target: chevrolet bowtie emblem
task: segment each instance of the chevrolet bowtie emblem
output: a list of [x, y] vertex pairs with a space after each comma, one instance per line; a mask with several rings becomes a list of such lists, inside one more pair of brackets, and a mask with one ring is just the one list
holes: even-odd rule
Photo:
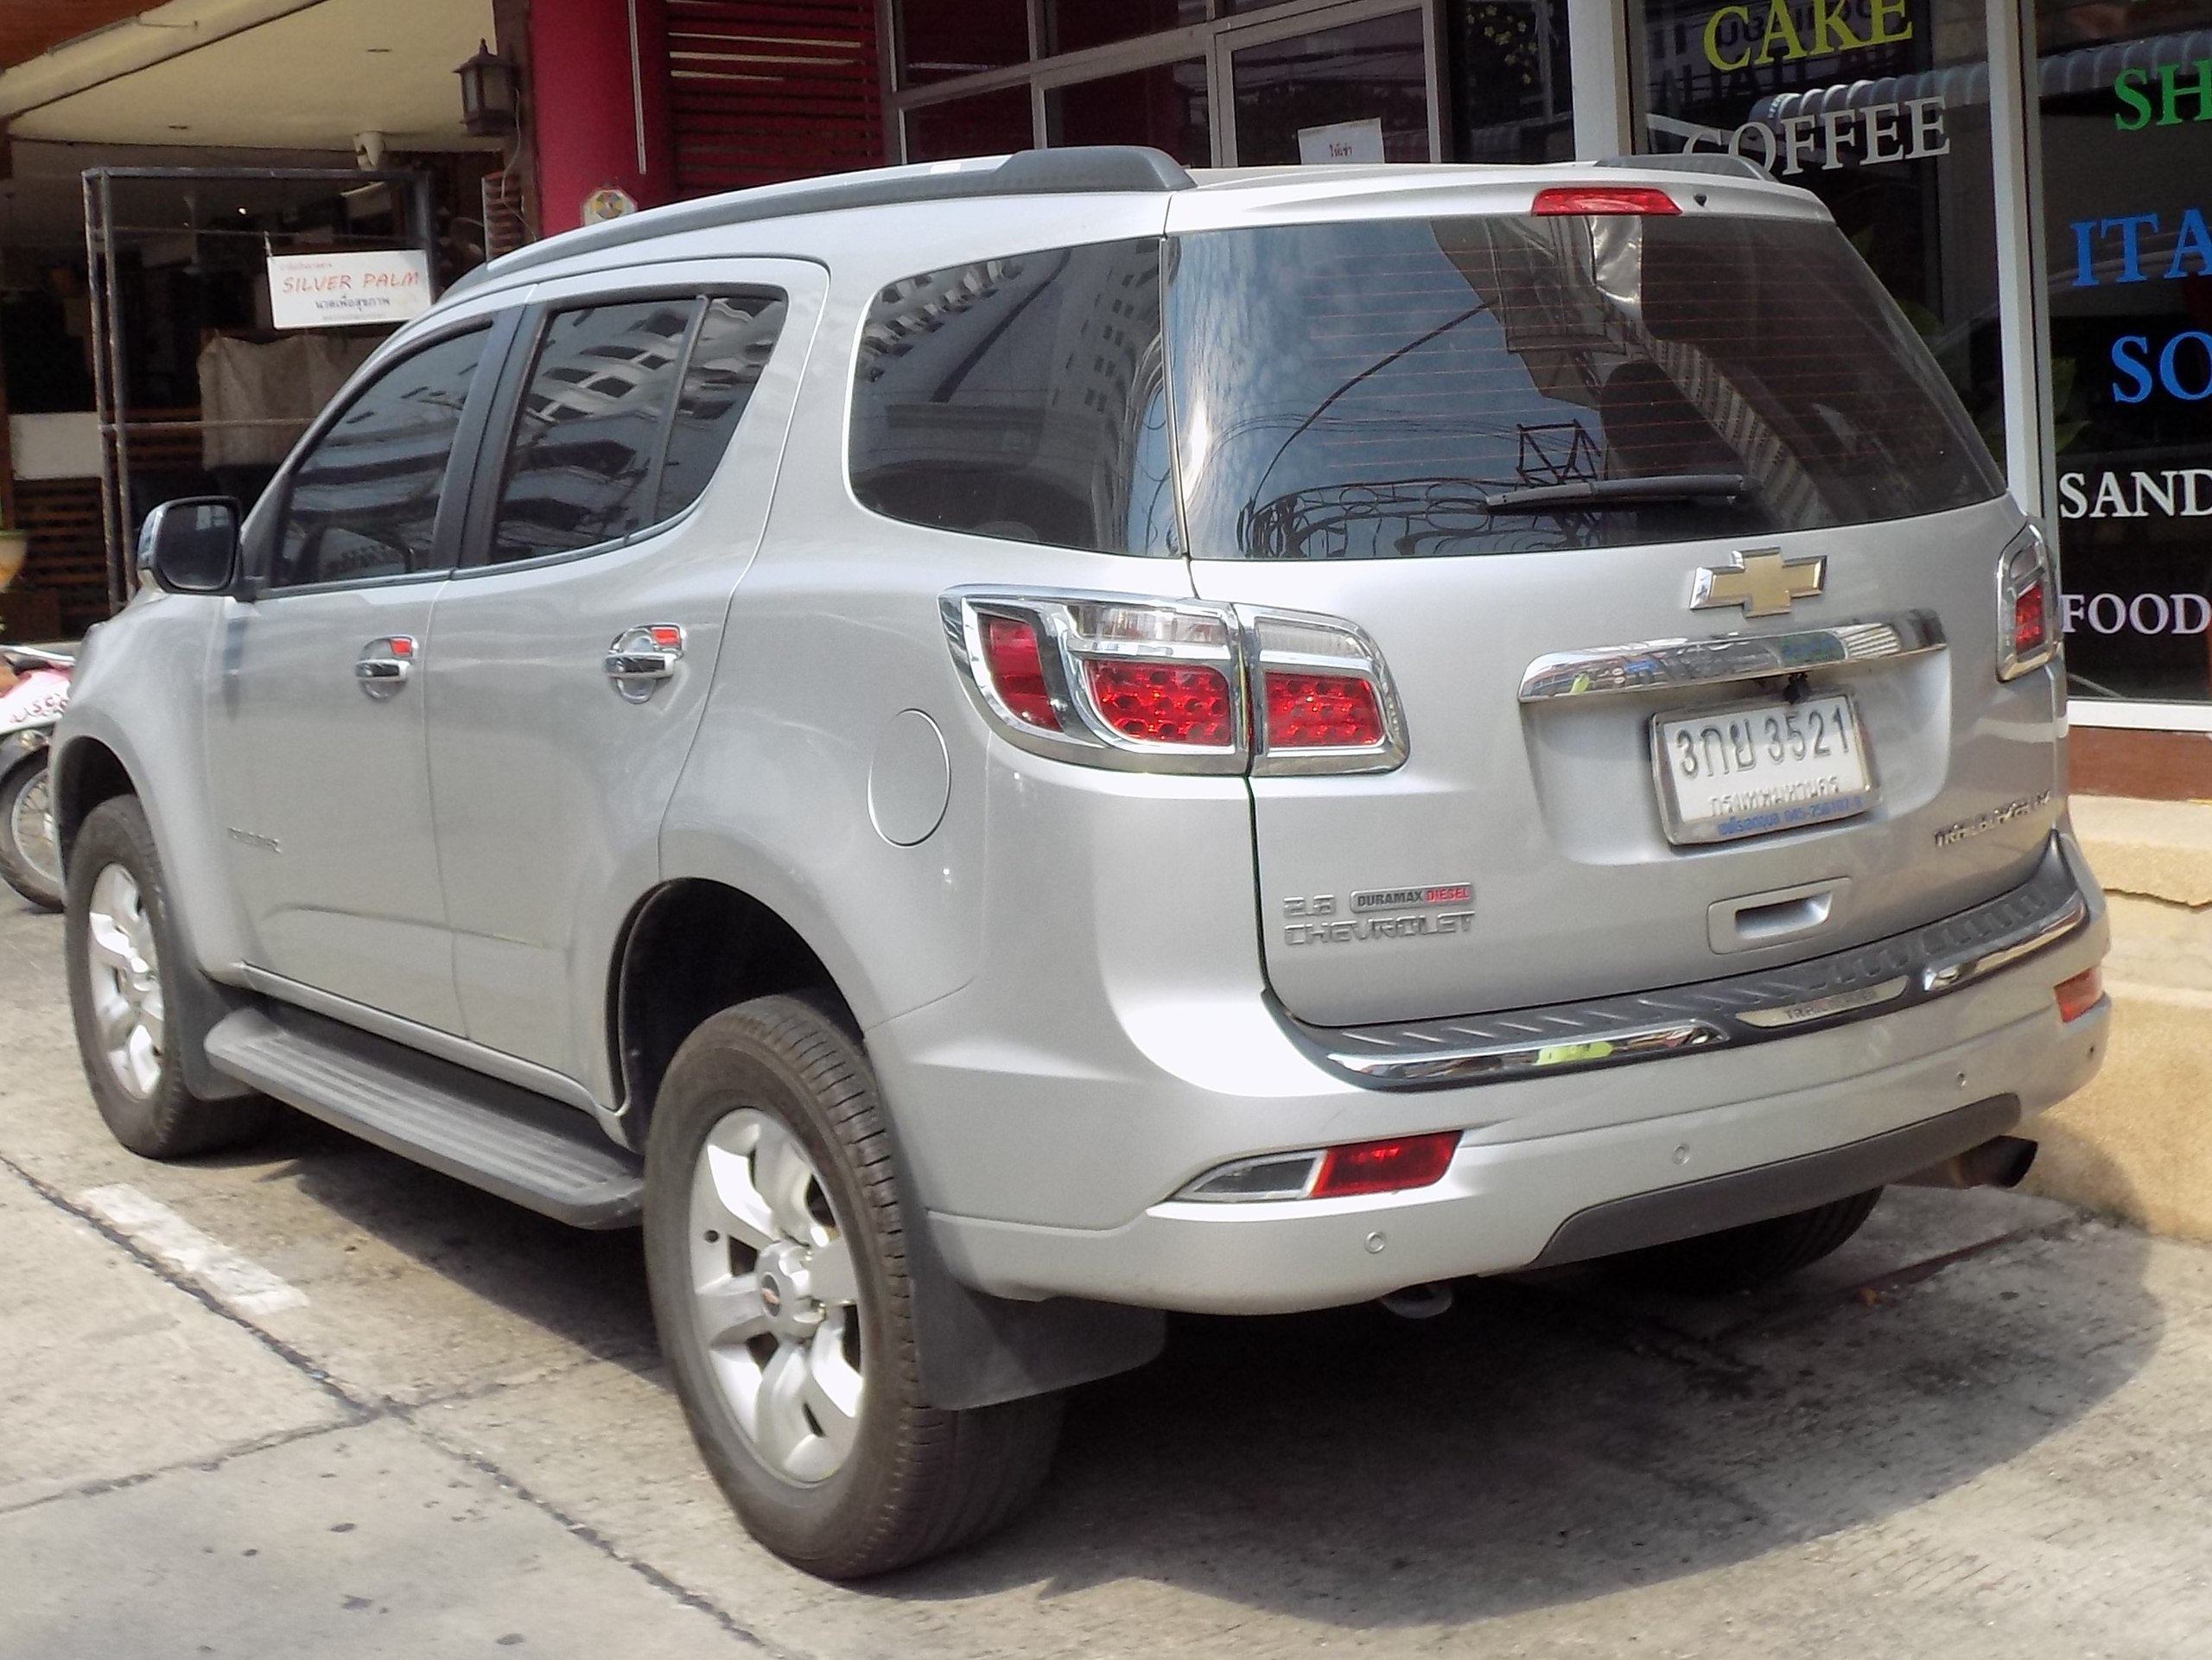
[[1816, 597], [1823, 592], [1825, 557], [1786, 561], [1779, 550], [1764, 550], [1738, 553], [1733, 566], [1700, 568], [1697, 572], [1689, 608], [1709, 609], [1740, 605], [1748, 617], [1788, 614], [1795, 600]]

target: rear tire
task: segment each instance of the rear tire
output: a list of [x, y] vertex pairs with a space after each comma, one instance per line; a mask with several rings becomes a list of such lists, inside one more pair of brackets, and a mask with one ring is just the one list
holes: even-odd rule
[[957, 1549], [1000, 1527], [1033, 1497], [1049, 1470], [1060, 1420], [1060, 1398], [1046, 1395], [975, 1409], [946, 1411], [921, 1405], [904, 1209], [888, 1133], [867, 1056], [829, 999], [776, 995], [710, 1017], [680, 1047], [657, 1095], [646, 1159], [645, 1246], [657, 1325], [690, 1425], [707, 1465], [752, 1535], [784, 1560], [828, 1580], [853, 1580], [887, 1572]]
[[42, 756], [22, 763], [0, 779], [0, 879], [33, 905], [48, 912], [63, 909], [65, 891], [48, 803], [50, 770]]
[[1745, 1289], [1797, 1272], [1839, 1249], [1859, 1230], [1881, 1199], [1880, 1188], [1796, 1213], [1632, 1252], [1614, 1258], [1610, 1265], [1621, 1277], [1649, 1288], [1700, 1294]]
[[259, 1095], [219, 1100], [200, 1100], [185, 1085], [180, 1058], [184, 1040], [178, 977], [190, 970], [170, 919], [161, 863], [143, 807], [134, 796], [102, 801], [86, 817], [69, 855], [64, 943], [75, 1029], [88, 1084], [101, 1116], [123, 1146], [147, 1158], [168, 1161], [233, 1145], [261, 1134], [270, 1121], [272, 1103]]

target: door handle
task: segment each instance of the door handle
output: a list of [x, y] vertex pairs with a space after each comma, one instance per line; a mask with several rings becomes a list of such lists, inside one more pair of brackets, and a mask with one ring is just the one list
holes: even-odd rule
[[620, 695], [628, 701], [643, 703], [652, 696], [656, 683], [672, 678], [684, 653], [685, 633], [680, 626], [663, 624], [638, 626], [626, 630], [613, 641], [604, 658], [603, 668]]
[[417, 644], [411, 636], [394, 636], [369, 641], [353, 666], [356, 678], [363, 692], [372, 699], [382, 700], [395, 695], [410, 678]]

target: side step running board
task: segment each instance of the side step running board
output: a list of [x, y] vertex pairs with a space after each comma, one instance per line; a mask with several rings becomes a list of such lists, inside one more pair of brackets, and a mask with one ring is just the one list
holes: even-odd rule
[[429, 1167], [581, 1229], [608, 1229], [635, 1225], [641, 1214], [643, 1182], [641, 1161], [607, 1140], [593, 1120], [576, 1110], [306, 1011], [271, 1005], [237, 1011], [221, 1021], [206, 1039], [206, 1052], [217, 1068], [318, 1119]]

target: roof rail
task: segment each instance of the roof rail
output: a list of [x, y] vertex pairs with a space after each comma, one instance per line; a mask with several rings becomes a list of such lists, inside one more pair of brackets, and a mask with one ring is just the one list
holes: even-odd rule
[[458, 278], [447, 294], [557, 260], [669, 235], [769, 219], [861, 207], [979, 197], [1064, 194], [1165, 193], [1193, 188], [1195, 181], [1179, 163], [1157, 149], [1133, 146], [1075, 146], [1021, 151], [1007, 157], [896, 167], [764, 187], [661, 207], [562, 234], [509, 254]]
[[1770, 174], [1745, 156], [1727, 153], [1679, 152], [1668, 154], [1615, 156], [1599, 159], [1595, 165], [1664, 172], [1706, 174], [1772, 181]]

